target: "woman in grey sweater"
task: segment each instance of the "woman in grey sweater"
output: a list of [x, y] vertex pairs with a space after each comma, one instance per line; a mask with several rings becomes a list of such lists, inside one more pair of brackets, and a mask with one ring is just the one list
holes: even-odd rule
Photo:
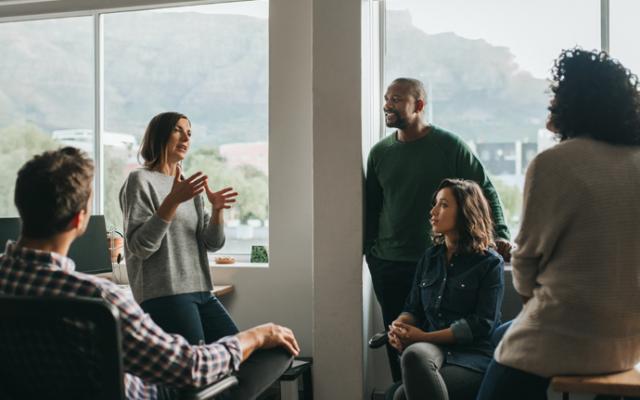
[[[237, 194], [230, 187], [214, 192], [209, 187], [206, 175], [198, 172], [187, 178], [182, 175], [181, 163], [190, 148], [191, 126], [187, 117], [174, 111], [156, 115], [150, 122], [145, 133], [140, 153], [144, 161], [144, 167], [131, 172], [120, 191], [120, 203], [124, 218], [125, 252], [128, 275], [134, 297], [158, 325], [168, 332], [181, 334], [193, 345], [203, 341], [209, 343], [225, 336], [237, 333], [238, 329], [218, 299], [210, 293], [213, 288], [206, 251], [215, 251], [224, 246], [223, 213], [235, 200]], [[206, 203], [211, 203], [211, 216], [205, 211]]]
[[640, 359], [640, 247], [637, 242], [640, 231], [640, 102], [637, 77], [605, 53], [573, 49], [564, 51], [555, 63], [551, 88], [554, 95], [547, 127], [558, 135], [561, 143], [539, 154], [528, 167], [525, 184], [522, 222], [512, 259], [514, 286], [525, 302], [524, 307], [504, 336], [486, 373], [478, 399], [545, 399], [550, 378], [556, 375], [583, 375], [611, 373], [632, 368]]

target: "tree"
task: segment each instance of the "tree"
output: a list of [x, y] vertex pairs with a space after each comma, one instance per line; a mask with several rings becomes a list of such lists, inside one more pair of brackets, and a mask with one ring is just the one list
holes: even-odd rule
[[211, 147], [197, 149], [187, 157], [184, 164], [186, 177], [200, 170], [208, 176], [211, 189], [216, 190], [229, 186], [233, 187], [239, 194], [236, 203], [231, 210], [231, 215], [245, 223], [252, 218], [264, 220], [268, 218], [268, 177], [263, 172], [249, 165], [244, 165], [234, 168], [220, 155], [217, 148]]
[[104, 185], [104, 213], [108, 229], [116, 229], [122, 232], [123, 222], [123, 218], [119, 202], [119, 192], [127, 176], [130, 169], [127, 164], [128, 162], [128, 156], [127, 152], [118, 151], [117, 149], [105, 146], [104, 151], [105, 162]]
[[14, 190], [17, 172], [33, 155], [58, 148], [60, 145], [36, 125], [27, 123], [18, 123], [0, 129], [0, 167], [0, 189], [4, 195], [0, 197], [0, 215], [5, 216], [17, 216], [17, 211], [14, 205]]
[[502, 204], [505, 221], [512, 233], [519, 226], [522, 207], [522, 200], [523, 194], [521, 189], [517, 186], [508, 184], [498, 177], [494, 176], [491, 180], [496, 190], [499, 194]]

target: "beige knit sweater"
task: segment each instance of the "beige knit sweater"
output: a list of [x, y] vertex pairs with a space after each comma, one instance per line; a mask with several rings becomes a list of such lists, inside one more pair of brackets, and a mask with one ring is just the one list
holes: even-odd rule
[[532, 296], [496, 350], [496, 360], [502, 364], [543, 376], [604, 373], [630, 369], [640, 361], [640, 147], [616, 146], [588, 139], [567, 140], [538, 155], [528, 167], [524, 192], [523, 217], [513, 256], [513, 277], [516, 290], [524, 296]]

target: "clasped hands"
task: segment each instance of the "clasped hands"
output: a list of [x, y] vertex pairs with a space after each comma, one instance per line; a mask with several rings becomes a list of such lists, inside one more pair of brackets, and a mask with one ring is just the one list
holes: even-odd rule
[[401, 353], [405, 348], [414, 343], [424, 341], [425, 332], [417, 327], [396, 319], [389, 327], [388, 336], [389, 340], [389, 344]]
[[212, 205], [214, 210], [218, 211], [224, 209], [229, 209], [236, 200], [238, 193], [233, 191], [233, 188], [227, 187], [215, 192], [210, 189], [208, 185], [208, 177], [201, 172], [197, 172], [186, 179], [182, 177], [182, 171], [180, 166], [177, 166], [171, 191], [169, 195], [177, 204], [190, 200], [200, 193], [205, 192], [208, 199]]

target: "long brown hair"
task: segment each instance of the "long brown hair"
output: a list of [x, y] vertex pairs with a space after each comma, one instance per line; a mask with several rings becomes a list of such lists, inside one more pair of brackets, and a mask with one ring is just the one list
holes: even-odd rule
[[[435, 193], [433, 199], [434, 205], [437, 193], [446, 188], [450, 189], [457, 202], [458, 211], [456, 217], [456, 228], [458, 235], [457, 251], [468, 253], [480, 253], [487, 250], [490, 247], [495, 247], [493, 235], [494, 224], [493, 223], [489, 206], [480, 186], [474, 181], [458, 179], [445, 179], [441, 183]], [[440, 234], [433, 234], [433, 243], [440, 244], [444, 243], [444, 235]]]
[[165, 112], [157, 115], [152, 118], [147, 127], [144, 135], [140, 149], [139, 154], [144, 160], [144, 166], [150, 169], [154, 169], [166, 163], [167, 155], [166, 147], [170, 136], [180, 119], [185, 119], [190, 120], [185, 115], [177, 112]]

